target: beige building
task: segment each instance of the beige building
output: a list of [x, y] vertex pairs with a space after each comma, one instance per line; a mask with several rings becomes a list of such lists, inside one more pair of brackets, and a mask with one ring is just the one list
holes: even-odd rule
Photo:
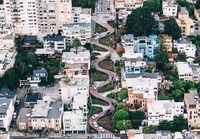
[[200, 21], [200, 9], [194, 9], [194, 14], [197, 20]]
[[144, 6], [143, 5], [143, 0], [115, 0], [115, 8], [120, 9], [131, 9], [129, 10], [134, 9]]
[[181, 9], [178, 13], [178, 19], [177, 17], [176, 21], [178, 25], [181, 29], [182, 30], [182, 34], [183, 36], [187, 36], [190, 35], [192, 30], [193, 30], [194, 26], [194, 21], [189, 17], [189, 13], [186, 8], [187, 7], [181, 7]]
[[199, 128], [200, 126], [200, 102], [199, 95], [195, 92], [191, 93], [188, 93], [184, 94], [184, 100], [186, 108], [187, 114], [188, 125], [195, 128]]
[[167, 52], [172, 52], [173, 45], [172, 38], [172, 37], [166, 34], [162, 34], [164, 35], [161, 35], [160, 39], [161, 43], [165, 48], [166, 46]]

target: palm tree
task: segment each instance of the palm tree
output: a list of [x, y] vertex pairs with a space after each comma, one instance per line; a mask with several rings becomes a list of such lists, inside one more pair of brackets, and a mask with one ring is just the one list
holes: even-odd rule
[[76, 50], [76, 55], [77, 53], [78, 48], [81, 44], [80, 40], [77, 38], [76, 37], [73, 41], [73, 46], [74, 46]]

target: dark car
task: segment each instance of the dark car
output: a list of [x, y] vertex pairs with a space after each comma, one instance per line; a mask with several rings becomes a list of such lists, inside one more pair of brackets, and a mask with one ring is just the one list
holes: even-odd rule
[[104, 111], [104, 114], [108, 114], [112, 111], [109, 109], [108, 109]]

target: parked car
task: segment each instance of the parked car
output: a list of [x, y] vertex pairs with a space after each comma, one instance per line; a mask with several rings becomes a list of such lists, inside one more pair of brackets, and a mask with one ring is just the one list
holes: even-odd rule
[[94, 120], [93, 124], [96, 129], [98, 126], [96, 122]]
[[111, 111], [112, 110], [108, 109], [104, 111], [104, 114], [107, 114], [111, 112]]
[[92, 117], [92, 119], [96, 119], [99, 115], [98, 114], [94, 114]]
[[106, 132], [104, 131], [106, 130], [101, 127], [99, 127], [98, 130], [100, 132]]

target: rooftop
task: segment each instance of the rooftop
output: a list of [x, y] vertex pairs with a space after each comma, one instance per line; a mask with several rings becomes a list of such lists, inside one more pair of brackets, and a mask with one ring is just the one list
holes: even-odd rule
[[0, 115], [6, 115], [7, 111], [11, 101], [11, 99], [4, 98], [0, 98]]
[[37, 36], [29, 36], [28, 35], [24, 36], [24, 40], [23, 38], [24, 42], [25, 43], [36, 43], [37, 41]]
[[0, 98], [4, 97], [2, 98], [6, 97], [4, 98], [9, 98], [13, 99], [16, 95], [16, 92], [12, 91], [11, 91], [7, 88], [1, 88], [0, 91]]
[[38, 55], [43, 55], [41, 54], [47, 55], [45, 54], [53, 55], [55, 52], [55, 50], [50, 48], [40, 48], [36, 49], [36, 50], [35, 54]]
[[33, 110], [32, 108], [32, 113], [31, 117], [47, 117], [48, 116], [48, 112], [50, 108], [48, 103], [43, 101], [44, 100], [38, 100], [36, 105], [35, 103]]
[[84, 87], [88, 87], [89, 85], [89, 78], [74, 78], [70, 80], [67, 78], [60, 80], [59, 83], [60, 87], [66, 88], [64, 87], [71, 87], [76, 86], [79, 87], [77, 86]]
[[63, 39], [67, 37], [58, 35], [55, 34], [51, 34], [53, 35], [48, 35], [43, 38], [45, 42], [46, 41], [62, 41], [65, 40]]
[[34, 92], [30, 92], [26, 94], [25, 102], [35, 102], [36, 103], [38, 99], [41, 99], [42, 97], [42, 96], [39, 92], [33, 93]]
[[129, 74], [126, 74], [126, 78], [135, 78], [139, 77], [146, 78], [156, 79], [156, 78], [160, 77], [159, 73], [133, 73]]
[[179, 74], [192, 74], [192, 70], [188, 63], [186, 62], [177, 62], [176, 64], [177, 70]]
[[62, 103], [61, 101], [55, 101], [57, 102], [53, 102], [50, 106], [50, 109], [48, 113], [48, 118], [56, 118], [54, 119], [59, 118], [60, 118], [61, 113]]
[[79, 28], [79, 29], [83, 27], [83, 28], [87, 28], [91, 26], [91, 24], [89, 23], [71, 23], [67, 24], [63, 24], [63, 27], [66, 28]]
[[196, 105], [196, 101], [199, 100], [199, 96], [198, 93], [194, 92], [192, 93], [185, 93], [184, 96], [185, 102], [186, 100], [188, 104], [191, 105]]
[[29, 108], [21, 108], [19, 113], [17, 121], [20, 122], [28, 122], [29, 120], [30, 115], [31, 113], [31, 109]]

